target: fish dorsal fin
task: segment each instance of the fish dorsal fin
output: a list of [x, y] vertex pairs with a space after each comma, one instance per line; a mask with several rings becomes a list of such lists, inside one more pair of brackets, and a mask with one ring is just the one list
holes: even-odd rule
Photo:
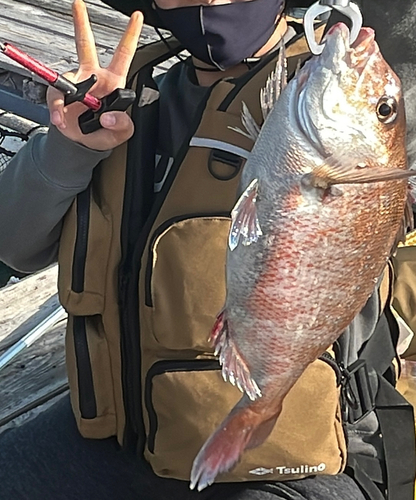
[[256, 141], [260, 131], [260, 126], [259, 126], [250, 112], [245, 102], [243, 100], [242, 105], [241, 119], [244, 129], [244, 131], [238, 127], [229, 127], [230, 129], [239, 133], [250, 139], [252, 139], [254, 143]]
[[[282, 44], [280, 48], [278, 57], [275, 68], [267, 79], [265, 87], [260, 91], [260, 102], [263, 120], [265, 120], [287, 84], [287, 63], [284, 44]], [[261, 128], [253, 117], [244, 101], [243, 100], [241, 118], [244, 130], [238, 127], [228, 127], [231, 129], [251, 139], [255, 142], [259, 134]]]
[[240, 242], [244, 245], [247, 246], [257, 241], [259, 237], [263, 234], [258, 220], [257, 214], [256, 203], [258, 191], [258, 180], [254, 179], [242, 194], [236, 204], [231, 213], [232, 222], [229, 235], [228, 246], [232, 252]]
[[266, 82], [266, 86], [260, 91], [260, 102], [264, 121], [265, 120], [287, 84], [287, 61], [285, 53], [285, 46], [283, 43], [280, 48], [279, 53], [275, 68], [269, 76]]
[[416, 170], [405, 170], [398, 168], [375, 167], [364, 164], [361, 162], [349, 159], [345, 162], [337, 156], [327, 158], [323, 164], [317, 167], [311, 172], [303, 176], [302, 181], [302, 185], [317, 188], [326, 189], [332, 185], [347, 184], [354, 184], [389, 181], [396, 180], [405, 179], [416, 175]]
[[297, 62], [296, 69], [295, 67], [294, 77], [297, 76], [298, 72], [299, 72], [302, 65], [302, 60], [299, 58]]

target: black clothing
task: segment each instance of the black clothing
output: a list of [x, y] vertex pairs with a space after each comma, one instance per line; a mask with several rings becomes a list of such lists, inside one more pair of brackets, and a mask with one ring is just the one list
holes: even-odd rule
[[24, 425], [7, 431], [0, 435], [0, 500], [365, 500], [354, 481], [344, 474], [333, 476], [317, 476], [300, 480], [272, 484], [259, 482], [247, 483], [215, 484], [198, 493], [189, 489], [189, 482], [157, 477], [143, 459], [120, 450], [115, 438], [96, 440], [82, 438], [77, 429], [67, 395], [52, 407]]

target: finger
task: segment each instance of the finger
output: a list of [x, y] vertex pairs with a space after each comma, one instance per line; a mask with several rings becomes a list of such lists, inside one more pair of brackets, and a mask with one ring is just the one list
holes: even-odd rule
[[95, 67], [99, 66], [98, 56], [97, 55], [94, 37], [89, 20], [87, 9], [83, 0], [74, 0], [72, 8], [74, 24], [75, 38], [76, 48], [80, 66], [87, 67]]
[[78, 82], [77, 81], [77, 74], [79, 71], [79, 69], [73, 69], [73, 70], [63, 73], [62, 76], [66, 78], [68, 80], [74, 83]]
[[[51, 121], [55, 126], [59, 122], [63, 121], [63, 115], [65, 107], [65, 99], [63, 93], [50, 85], [47, 90], [46, 99], [50, 114]], [[62, 75], [71, 81], [75, 81], [75, 74], [72, 72], [68, 72]]]
[[51, 123], [59, 128], [64, 122], [63, 112], [64, 106], [64, 99], [62, 93], [55, 89], [49, 86], [47, 93], [47, 102], [49, 110]]
[[112, 130], [113, 131], [122, 134], [130, 135], [133, 129], [133, 123], [130, 117], [127, 113], [123, 112], [109, 112], [103, 113], [100, 117], [100, 123], [103, 128]]
[[127, 27], [115, 51], [114, 55], [108, 68], [113, 73], [122, 77], [126, 77], [132, 60], [137, 48], [139, 39], [143, 25], [143, 13], [137, 11], [132, 14]]

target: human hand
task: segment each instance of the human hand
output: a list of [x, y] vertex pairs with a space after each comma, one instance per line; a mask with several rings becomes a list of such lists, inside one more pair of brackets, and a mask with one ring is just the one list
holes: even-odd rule
[[[90, 24], [86, 6], [83, 0], [74, 0], [73, 9], [76, 48], [79, 61], [79, 67], [76, 73], [70, 73], [63, 75], [75, 83], [87, 79], [94, 73], [97, 77], [97, 81], [89, 92], [100, 99], [117, 88], [124, 88], [129, 68], [137, 47], [143, 24], [143, 15], [138, 11], [133, 13], [110, 63], [107, 68], [101, 68], [98, 58], [94, 38]], [[132, 136], [134, 129], [133, 122], [127, 113], [115, 111], [103, 113], [100, 118], [101, 129], [86, 135], [81, 132], [78, 123], [78, 117], [88, 109], [83, 103], [75, 102], [65, 107], [63, 94], [53, 87], [48, 87], [47, 98], [51, 123], [57, 127], [61, 133], [70, 139], [92, 149], [99, 150], [107, 150], [115, 147], [126, 141]]]

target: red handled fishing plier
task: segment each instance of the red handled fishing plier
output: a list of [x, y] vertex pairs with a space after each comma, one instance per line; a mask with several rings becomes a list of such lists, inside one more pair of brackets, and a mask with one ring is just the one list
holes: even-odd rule
[[96, 74], [91, 75], [88, 79], [75, 84], [57, 72], [49, 68], [43, 64], [9, 43], [0, 43], [0, 51], [24, 67], [37, 75], [44, 80], [50, 85], [60, 91], [64, 94], [64, 102], [66, 106], [74, 102], [81, 102], [86, 105], [89, 109], [79, 116], [79, 125], [81, 130], [84, 134], [88, 134], [97, 130], [101, 127], [99, 120], [102, 113], [109, 111], [124, 111], [134, 102], [136, 95], [134, 91], [130, 89], [116, 89], [108, 95], [99, 99], [88, 92], [97, 80]]

